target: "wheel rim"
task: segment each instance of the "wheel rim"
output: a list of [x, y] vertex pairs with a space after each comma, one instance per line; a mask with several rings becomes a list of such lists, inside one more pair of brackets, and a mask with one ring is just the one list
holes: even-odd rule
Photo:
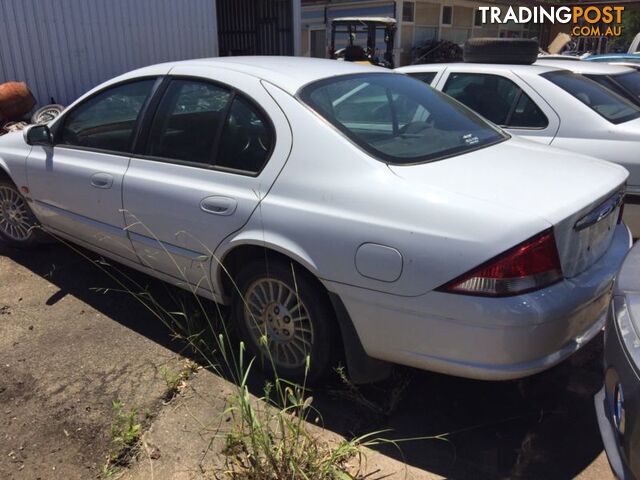
[[59, 109], [53, 107], [42, 111], [38, 115], [36, 120], [38, 124], [42, 124], [47, 123], [54, 119], [61, 113]]
[[[264, 353], [270, 355], [275, 365], [290, 368], [299, 368], [305, 365], [307, 355], [310, 355], [314, 339], [314, 329], [308, 310], [297, 293], [286, 284], [278, 280], [270, 278], [263, 278], [251, 283], [244, 296], [245, 306], [244, 320], [254, 341]], [[266, 344], [260, 339], [266, 335]]]
[[29, 211], [24, 199], [16, 190], [5, 186], [0, 186], [0, 230], [8, 237], [16, 241], [25, 241], [29, 239], [32, 233], [32, 224]]

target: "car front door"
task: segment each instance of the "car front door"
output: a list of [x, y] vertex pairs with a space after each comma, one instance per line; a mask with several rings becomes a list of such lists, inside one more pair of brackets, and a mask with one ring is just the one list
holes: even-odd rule
[[76, 105], [53, 125], [54, 147], [34, 147], [27, 161], [28, 185], [34, 209], [42, 223], [54, 233], [58, 233], [89, 244], [100, 251], [138, 261], [126, 233], [122, 205], [122, 182], [128, 166], [138, 123], [144, 108], [158, 82], [158, 77], [148, 77], [124, 82], [98, 91]]
[[517, 76], [509, 72], [498, 74], [479, 72], [458, 71], [451, 69], [437, 82], [437, 88], [459, 101], [494, 123], [504, 128], [510, 133], [546, 144], [550, 144], [557, 133], [560, 123], [559, 117], [553, 110], [539, 95]]
[[130, 238], [143, 265], [191, 285], [211, 292], [210, 277], [212, 253], [225, 237], [243, 227], [268, 191], [287, 159], [291, 145], [291, 131], [285, 116], [257, 78], [212, 67], [182, 66], [172, 70], [170, 79], [163, 86], [154, 112], [145, 121], [146, 141], [134, 155], [125, 176], [123, 200]]

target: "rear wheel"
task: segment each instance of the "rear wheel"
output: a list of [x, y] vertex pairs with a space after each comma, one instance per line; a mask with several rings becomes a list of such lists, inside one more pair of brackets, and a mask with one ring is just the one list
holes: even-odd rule
[[33, 214], [25, 199], [15, 186], [9, 181], [4, 179], [0, 179], [0, 238], [9, 245], [20, 248], [31, 248], [38, 244], [42, 235], [39, 229], [39, 223]]
[[[249, 352], [258, 358], [264, 371], [274, 373], [278, 376], [301, 382], [305, 379], [309, 382], [316, 380], [325, 373], [331, 361], [336, 344], [333, 313], [321, 285], [306, 272], [282, 261], [271, 260], [267, 263], [263, 260], [249, 263], [236, 277], [237, 290], [234, 300], [234, 312], [239, 332]], [[307, 355], [311, 360], [307, 371]]]

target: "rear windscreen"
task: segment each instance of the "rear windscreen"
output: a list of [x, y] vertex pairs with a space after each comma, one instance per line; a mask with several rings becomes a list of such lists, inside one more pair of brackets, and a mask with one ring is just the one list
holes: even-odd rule
[[485, 147], [510, 138], [505, 133], [453, 99], [406, 75], [390, 73], [376, 73], [339, 76], [313, 83], [303, 88], [299, 95], [301, 99], [360, 147], [379, 159], [396, 165], [411, 164], [435, 160]]

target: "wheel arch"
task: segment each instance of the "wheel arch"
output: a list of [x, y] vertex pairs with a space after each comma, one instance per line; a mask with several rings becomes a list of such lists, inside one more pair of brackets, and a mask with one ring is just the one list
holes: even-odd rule
[[11, 181], [15, 186], [16, 184], [12, 177], [11, 177], [9, 168], [6, 162], [1, 156], [0, 159], [0, 178], [5, 179]]
[[232, 296], [234, 289], [233, 280], [243, 264], [262, 257], [290, 261], [314, 278], [326, 290], [320, 279], [319, 273], [316, 265], [309, 254], [300, 246], [278, 235], [267, 235], [263, 232], [258, 232], [258, 237], [247, 232], [227, 243], [225, 248], [214, 256], [212, 267], [212, 277], [215, 290], [221, 293], [221, 297], [227, 301]]
[[216, 290], [221, 292], [221, 297], [228, 301], [232, 294], [235, 287], [233, 280], [243, 265], [259, 258], [292, 262], [295, 267], [299, 268], [315, 281], [324, 292], [335, 317], [338, 330], [339, 339], [349, 375], [354, 383], [369, 383], [379, 381], [388, 377], [391, 372], [391, 364], [369, 357], [366, 353], [353, 323], [340, 297], [326, 288], [318, 274], [317, 266], [308, 253], [298, 245], [279, 236], [270, 236], [260, 231], [262, 238], [256, 237], [251, 239], [247, 236], [230, 241], [222, 254], [213, 256], [212, 276]]

